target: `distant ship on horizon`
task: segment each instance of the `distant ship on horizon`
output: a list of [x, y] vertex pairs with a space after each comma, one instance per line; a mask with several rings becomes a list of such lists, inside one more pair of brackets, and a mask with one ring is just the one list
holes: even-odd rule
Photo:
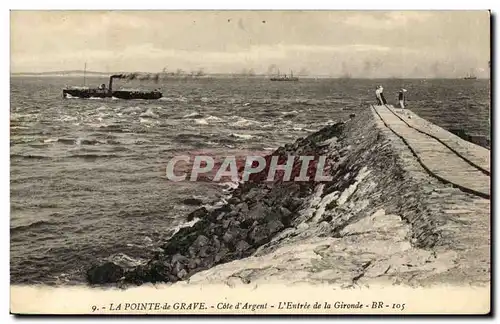
[[281, 77], [280, 72], [278, 68], [278, 72], [277, 76], [273, 77], [270, 78], [270, 81], [297, 81], [299, 80], [298, 77], [294, 77], [293, 75], [293, 71], [291, 71], [290, 76], [287, 76], [285, 73], [283, 77], [282, 75]]
[[477, 78], [472, 71], [471, 69], [471, 71], [468, 75], [463, 78], [466, 80], [473, 80], [477, 79]]

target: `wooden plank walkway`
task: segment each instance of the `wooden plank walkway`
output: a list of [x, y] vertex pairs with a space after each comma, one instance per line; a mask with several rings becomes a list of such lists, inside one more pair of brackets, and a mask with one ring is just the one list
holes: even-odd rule
[[462, 190], [484, 198], [490, 199], [489, 150], [468, 142], [427, 121], [408, 110], [397, 112], [392, 106], [372, 106], [374, 112], [383, 122], [389, 128], [406, 143], [426, 171], [443, 182], [452, 184]]
[[474, 164], [483, 170], [485, 174], [490, 175], [490, 150], [478, 145], [462, 139], [458, 136], [424, 119], [407, 109], [394, 108], [392, 105], [386, 105], [388, 109], [402, 118], [409, 126], [438, 139], [450, 148], [462, 156], [464, 156]]

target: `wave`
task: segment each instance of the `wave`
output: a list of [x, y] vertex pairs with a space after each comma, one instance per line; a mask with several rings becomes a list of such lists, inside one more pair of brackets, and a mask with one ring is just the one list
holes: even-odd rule
[[179, 97], [162, 97], [158, 99], [159, 101], [172, 102], [180, 102], [185, 103], [189, 100], [185, 97], [181, 96]]
[[193, 220], [182, 223], [172, 228], [171, 232], [169, 234], [169, 238], [176, 234], [180, 229], [187, 227], [191, 227], [195, 224], [201, 219], [197, 218], [194, 218]]
[[60, 138], [54, 137], [56, 138], [49, 138], [44, 140], [43, 143], [47, 144], [50, 143], [59, 143], [67, 145], [89, 145], [106, 144], [107, 142], [100, 141], [95, 139], [89, 139], [75, 138], [77, 139], [71, 138]]
[[141, 117], [158, 118], [160, 116], [154, 112], [152, 108], [148, 108], [146, 111], [140, 114], [140, 118]]
[[221, 137], [218, 135], [217, 135], [218, 137], [217, 138], [213, 138], [211, 139], [211, 143], [215, 143], [219, 145], [222, 145], [226, 147], [233, 148], [234, 144], [235, 144], [238, 142], [233, 139], [237, 137], [235, 137], [230, 135], [228, 136]]
[[109, 125], [99, 125], [98, 127], [102, 130], [109, 132], [125, 132], [127, 131], [125, 127], [122, 125], [116, 124], [113, 124]]
[[209, 116], [205, 118], [208, 121], [212, 121], [219, 122], [224, 120], [220, 118], [215, 116], [209, 115]]
[[104, 144], [107, 142], [102, 142], [98, 140], [92, 139], [82, 139], [78, 138], [76, 142], [77, 145], [93, 145], [100, 144]]
[[43, 142], [43, 143], [47, 143], [58, 142], [59, 139], [57, 138], [47, 138], [49, 139], [45, 139]]
[[148, 118], [141, 118], [143, 117], [139, 118], [139, 121], [140, 123], [149, 124], [159, 123], [159, 121], [156, 121], [152, 119]]
[[182, 118], [200, 118], [204, 116], [200, 113], [198, 112], [194, 112], [183, 116]]
[[[130, 151], [130, 149], [126, 147], [122, 146], [116, 146], [112, 147], [109, 151], [114, 152], [119, 152]], [[112, 143], [115, 144], [121, 144], [118, 142], [116, 143]]]
[[135, 113], [142, 112], [143, 109], [141, 107], [135, 106], [131, 106], [133, 107], [128, 107], [121, 110], [121, 113]]
[[177, 140], [179, 140], [181, 141], [195, 139], [197, 140], [202, 139], [207, 139], [211, 138], [207, 135], [197, 134], [186, 133], [182, 133], [175, 136], [176, 141]]
[[28, 159], [40, 160], [47, 159], [51, 159], [51, 157], [47, 156], [32, 154], [22, 155], [24, 154], [12, 154], [10, 155], [11, 159], [15, 158]]
[[56, 226], [60, 224], [56, 222], [52, 222], [45, 220], [38, 220], [28, 224], [15, 226], [11, 226], [10, 229], [11, 234], [14, 234], [23, 231], [40, 227], [49, 226]]
[[224, 122], [224, 120], [220, 118], [215, 116], [210, 115], [207, 117], [199, 119], [195, 119], [195, 123], [197, 124], [206, 125], [210, 123], [217, 123]]
[[[144, 263], [146, 261], [139, 258], [134, 258], [124, 253], [121, 252], [114, 255], [110, 256], [107, 260], [116, 264], [124, 268], [130, 268], [138, 266]], [[131, 245], [132, 244], [127, 244], [127, 246], [131, 246]], [[145, 246], [139, 246], [142, 247], [147, 247]], [[132, 245], [132, 246], [136, 246], [137, 245]]]
[[283, 116], [278, 112], [276, 111], [271, 111], [267, 110], [265, 111], [257, 112], [256, 114], [259, 116], [266, 118], [274, 118]]
[[199, 134], [190, 134], [182, 133], [174, 137], [174, 140], [179, 143], [189, 145], [193, 145], [199, 147], [205, 146], [208, 140], [212, 139], [211, 138], [210, 136]]
[[230, 124], [230, 126], [235, 127], [246, 127], [252, 125], [258, 124], [258, 122], [253, 120], [249, 120], [242, 117], [236, 116], [233, 117], [239, 119], [235, 122]]
[[89, 154], [73, 154], [67, 157], [72, 158], [80, 158], [89, 159], [108, 158], [113, 158], [120, 157], [114, 154], [97, 154], [91, 153]]
[[58, 118], [58, 121], [68, 122], [69, 121], [77, 121], [78, 119], [78, 117], [74, 116], [65, 115], [60, 118]]
[[10, 141], [11, 145], [16, 144], [27, 144], [39, 141], [38, 138], [34, 137], [23, 137], [21, 138], [11, 139]]
[[204, 125], [208, 125], [208, 122], [204, 119], [196, 119], [195, 122], [197, 124]]
[[247, 139], [252, 139], [252, 138], [256, 137], [256, 136], [248, 134], [244, 134], [232, 133], [230, 136], [234, 137], [249, 140]]
[[79, 139], [63, 138], [58, 138], [56, 142], [63, 144], [70, 145], [77, 144], [78, 140]]
[[283, 118], [292, 118], [296, 117], [299, 113], [298, 111], [294, 110], [293, 111], [283, 112], [281, 112]]

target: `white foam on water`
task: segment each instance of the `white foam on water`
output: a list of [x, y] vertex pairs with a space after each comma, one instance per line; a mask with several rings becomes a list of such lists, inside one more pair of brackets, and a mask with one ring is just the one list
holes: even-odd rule
[[132, 106], [134, 107], [129, 107], [125, 108], [120, 112], [125, 113], [130, 113], [141, 112], [142, 110], [143, 109], [137, 106]]
[[202, 114], [198, 112], [193, 112], [189, 114], [183, 116], [182, 118], [189, 118], [198, 117], [202, 117]]
[[196, 119], [195, 122], [196, 124], [207, 125], [208, 125], [208, 122], [204, 119]]
[[248, 139], [250, 139], [256, 137], [253, 135], [247, 134], [243, 134], [233, 133], [230, 135], [237, 138]]
[[292, 110], [294, 111], [282, 112], [280, 113], [283, 114], [285, 116], [292, 115], [296, 115], [300, 113], [296, 110]]
[[78, 119], [78, 117], [74, 116], [69, 116], [65, 115], [63, 116], [58, 120], [63, 121], [77, 121]]
[[172, 234], [169, 236], [171, 237], [177, 233], [181, 228], [190, 227], [191, 227], [195, 224], [201, 219], [198, 218], [194, 218], [193, 220], [182, 223], [174, 227], [173, 230]]
[[157, 123], [158, 123], [158, 122], [149, 118], [144, 118], [140, 117], [139, 119], [140, 123], [148, 124]]
[[258, 122], [251, 120], [246, 119], [242, 117], [237, 116], [233, 116], [238, 119], [237, 121], [231, 124], [230, 125], [230, 126], [237, 127], [244, 127], [256, 124]]
[[224, 121], [220, 118], [215, 116], [211, 116], [211, 115], [206, 118], [209, 121], [213, 121], [217, 122]]
[[224, 122], [224, 120], [218, 117], [209, 115], [208, 117], [203, 118], [195, 119], [195, 123], [199, 124], [206, 125], [210, 123], [217, 123]]
[[140, 116], [141, 117], [158, 118], [159, 116], [154, 112], [153, 108], [148, 108], [146, 111], [146, 112], [141, 113]]
[[58, 138], [50, 138], [46, 139], [42, 142], [47, 143], [57, 142], [58, 140]]
[[118, 253], [108, 258], [108, 261], [112, 262], [120, 266], [125, 268], [134, 267], [138, 266], [144, 263], [146, 261], [140, 260], [141, 259], [131, 257], [124, 253]]

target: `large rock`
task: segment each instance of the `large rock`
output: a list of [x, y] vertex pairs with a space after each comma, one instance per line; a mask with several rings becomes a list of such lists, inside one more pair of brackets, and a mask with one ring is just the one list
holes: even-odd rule
[[272, 239], [273, 235], [285, 228], [284, 226], [280, 221], [275, 219], [270, 221], [270, 222], [262, 225], [258, 225], [253, 228], [249, 234], [249, 238], [251, 241], [254, 247], [257, 247], [264, 244], [268, 242]]
[[195, 219], [196, 218], [201, 218], [205, 216], [208, 212], [208, 210], [204, 207], [200, 207], [202, 208], [197, 209], [189, 214], [188, 213], [187, 220], [187, 221], [191, 221]]
[[204, 204], [204, 201], [202, 199], [195, 197], [191, 197], [183, 200], [183, 204], [188, 205], [200, 205]]
[[253, 220], [259, 220], [265, 218], [270, 212], [269, 207], [265, 206], [264, 204], [259, 202], [250, 210], [247, 217]]
[[108, 262], [101, 265], [97, 265], [90, 268], [87, 272], [87, 279], [88, 283], [93, 284], [98, 284], [115, 283], [119, 281], [123, 277], [124, 273], [124, 269], [112, 262]]

